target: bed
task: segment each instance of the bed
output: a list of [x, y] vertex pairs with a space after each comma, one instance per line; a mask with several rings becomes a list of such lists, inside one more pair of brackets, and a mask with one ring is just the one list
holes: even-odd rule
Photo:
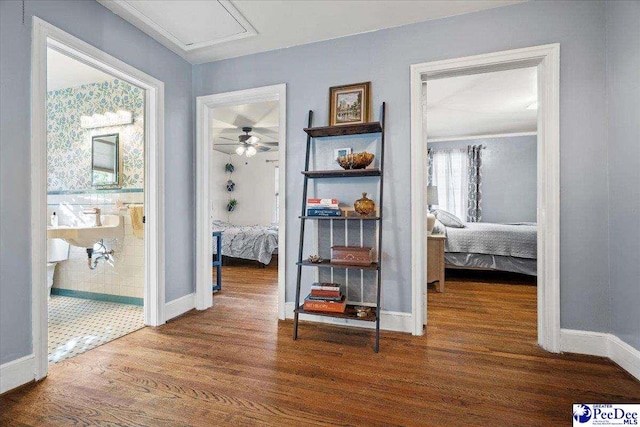
[[[237, 226], [224, 221], [212, 220], [212, 231], [222, 231], [222, 255], [227, 257], [238, 258], [257, 261], [267, 266], [271, 261], [273, 254], [277, 252], [278, 244], [278, 226], [261, 226], [257, 225], [249, 226]], [[212, 250], [214, 255], [218, 254], [214, 243]]]
[[535, 223], [496, 224], [492, 223], [465, 223], [463, 228], [441, 226], [444, 230], [447, 238], [445, 248], [445, 263], [447, 268], [478, 269], [484, 269], [514, 272], [533, 276], [537, 275], [537, 228]]

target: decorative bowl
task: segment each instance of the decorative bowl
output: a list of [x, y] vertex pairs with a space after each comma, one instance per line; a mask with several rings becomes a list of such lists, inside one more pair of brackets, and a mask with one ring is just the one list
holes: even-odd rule
[[342, 168], [347, 170], [352, 169], [363, 169], [370, 165], [375, 157], [374, 154], [366, 152], [361, 152], [357, 153], [348, 154], [343, 156], [339, 156], [336, 160], [337, 162]]

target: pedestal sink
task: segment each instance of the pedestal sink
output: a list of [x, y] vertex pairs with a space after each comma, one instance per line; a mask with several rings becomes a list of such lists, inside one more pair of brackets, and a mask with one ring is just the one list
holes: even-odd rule
[[81, 226], [69, 226], [47, 227], [47, 238], [59, 238], [74, 246], [86, 248], [91, 248], [102, 239], [111, 239], [115, 238], [120, 239], [124, 239], [124, 225], [123, 218], [118, 215], [100, 215], [102, 226], [79, 225]]

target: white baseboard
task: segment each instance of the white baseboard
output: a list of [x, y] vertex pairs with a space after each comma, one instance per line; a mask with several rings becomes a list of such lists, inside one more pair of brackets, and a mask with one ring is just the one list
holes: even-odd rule
[[640, 350], [636, 349], [616, 336], [612, 335], [609, 338], [609, 356], [614, 362], [627, 371], [637, 379], [640, 380]]
[[[413, 325], [411, 313], [387, 311], [381, 311], [380, 324], [381, 331], [382, 330], [411, 333], [413, 329]], [[303, 314], [300, 314], [300, 320], [344, 326], [352, 326], [370, 329], [376, 328], [374, 322], [351, 319], [345, 319]], [[294, 302], [286, 302], [285, 309], [286, 318], [290, 319], [294, 317]]]
[[195, 308], [196, 294], [194, 293], [189, 294], [166, 303], [164, 311], [165, 315], [165, 322], [169, 320], [185, 313]]
[[565, 329], [561, 329], [561, 351], [566, 352], [584, 354], [605, 357], [609, 358], [640, 381], [640, 350], [634, 348], [613, 334], [606, 333]]
[[0, 365], [0, 394], [4, 393], [15, 388], [35, 380], [34, 379], [34, 368], [35, 358], [33, 354], [31, 354]]

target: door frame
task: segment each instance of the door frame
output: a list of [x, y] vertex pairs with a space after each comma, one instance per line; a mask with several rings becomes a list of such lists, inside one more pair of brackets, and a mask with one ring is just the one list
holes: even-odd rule
[[244, 104], [271, 101], [279, 101], [279, 181], [280, 185], [279, 198], [278, 262], [278, 319], [285, 320], [286, 233], [286, 83], [196, 97], [196, 246], [196, 309], [205, 310], [213, 305], [213, 297], [211, 287], [212, 268], [211, 261], [212, 238], [211, 234], [210, 211], [211, 190], [210, 185], [210, 166], [212, 162], [213, 150], [211, 149], [208, 123], [210, 111], [215, 108]]
[[538, 89], [537, 188], [537, 269], [538, 273], [537, 298], [537, 313], [538, 345], [551, 352], [560, 352], [560, 178], [559, 89], [560, 44], [544, 45], [411, 65], [411, 141], [412, 271], [412, 299], [413, 335], [422, 335], [427, 313], [426, 292], [426, 256], [427, 238], [426, 234], [425, 173], [427, 167], [422, 89], [423, 81], [449, 77], [533, 66], [538, 67]]
[[32, 336], [34, 358], [34, 374], [37, 381], [48, 374], [48, 301], [46, 281], [46, 250], [47, 184], [47, 128], [46, 117], [47, 73], [47, 48], [52, 47], [77, 60], [142, 88], [145, 92], [145, 186], [144, 197], [146, 221], [144, 235], [145, 270], [144, 275], [144, 324], [152, 326], [164, 324], [165, 286], [164, 203], [164, 83], [81, 40], [37, 17], [33, 17], [31, 56], [31, 227]]

